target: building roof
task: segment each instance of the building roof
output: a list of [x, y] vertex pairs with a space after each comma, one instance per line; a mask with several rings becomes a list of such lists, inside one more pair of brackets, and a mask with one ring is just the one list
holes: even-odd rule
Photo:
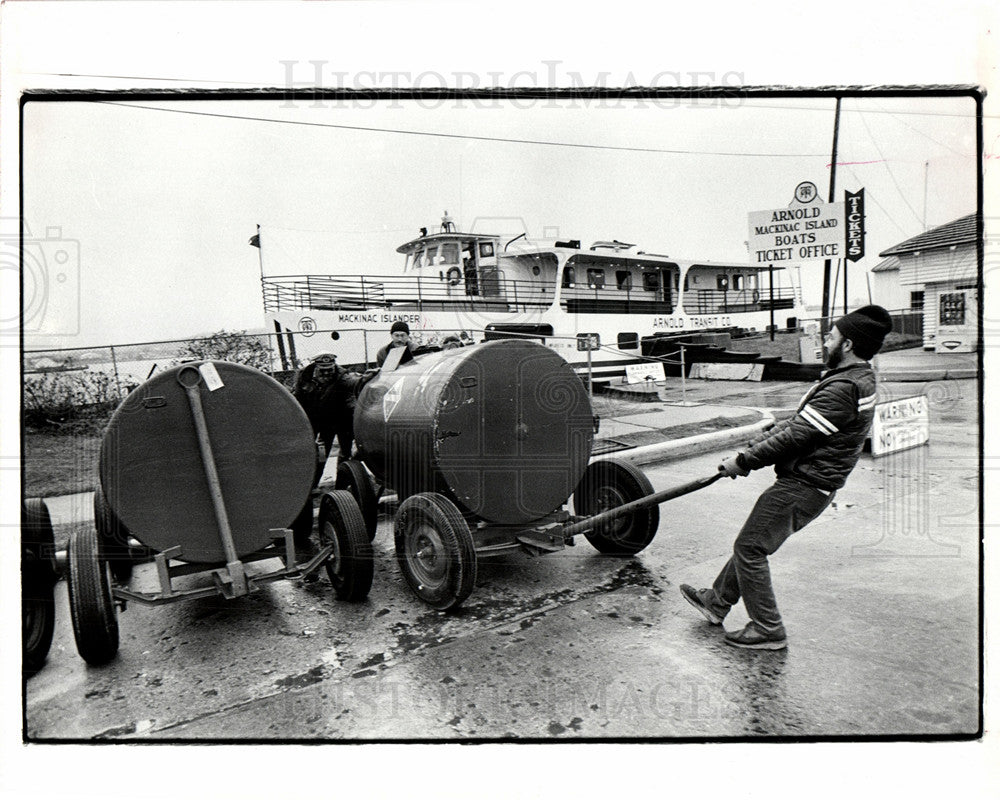
[[971, 214], [940, 226], [929, 230], [879, 253], [881, 257], [896, 255], [911, 254], [919, 251], [937, 249], [963, 244], [974, 244], [977, 240], [977, 214]]
[[898, 271], [900, 268], [900, 259], [896, 256], [889, 256], [889, 257], [880, 262], [869, 270], [872, 273], [881, 273], [894, 271]]

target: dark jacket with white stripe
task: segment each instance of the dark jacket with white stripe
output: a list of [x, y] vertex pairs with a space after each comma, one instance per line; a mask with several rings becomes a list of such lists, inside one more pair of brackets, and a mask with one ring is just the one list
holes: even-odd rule
[[876, 377], [869, 363], [865, 362], [830, 370], [803, 397], [794, 416], [777, 424], [737, 457], [740, 467], [752, 470], [774, 464], [778, 477], [790, 477], [827, 491], [841, 488], [858, 460], [872, 423], [876, 399]]

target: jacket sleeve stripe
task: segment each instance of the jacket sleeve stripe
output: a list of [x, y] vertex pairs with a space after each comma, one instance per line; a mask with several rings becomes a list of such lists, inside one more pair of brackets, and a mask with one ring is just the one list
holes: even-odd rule
[[807, 404], [800, 412], [801, 416], [821, 432], [828, 435], [838, 432], [838, 428], [831, 423], [811, 406]]
[[878, 396], [874, 394], [866, 397], [859, 398], [858, 403], [858, 409], [865, 409], [870, 407], [874, 407]]

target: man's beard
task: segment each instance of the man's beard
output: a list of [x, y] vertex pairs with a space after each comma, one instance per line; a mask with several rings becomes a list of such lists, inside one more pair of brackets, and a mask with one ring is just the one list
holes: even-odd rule
[[826, 360], [826, 365], [828, 369], [833, 369], [840, 365], [843, 359], [843, 342], [839, 342], [835, 347], [829, 350]]

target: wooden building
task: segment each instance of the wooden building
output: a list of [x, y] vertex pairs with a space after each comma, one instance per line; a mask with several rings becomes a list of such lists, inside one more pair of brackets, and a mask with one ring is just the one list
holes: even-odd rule
[[[979, 301], [978, 215], [972, 214], [920, 234], [880, 253], [880, 258], [898, 258], [898, 282], [901, 290], [910, 293], [910, 306], [923, 305], [923, 348], [940, 352], [975, 352], [979, 339], [978, 313]], [[893, 272], [891, 261], [884, 271]]]

